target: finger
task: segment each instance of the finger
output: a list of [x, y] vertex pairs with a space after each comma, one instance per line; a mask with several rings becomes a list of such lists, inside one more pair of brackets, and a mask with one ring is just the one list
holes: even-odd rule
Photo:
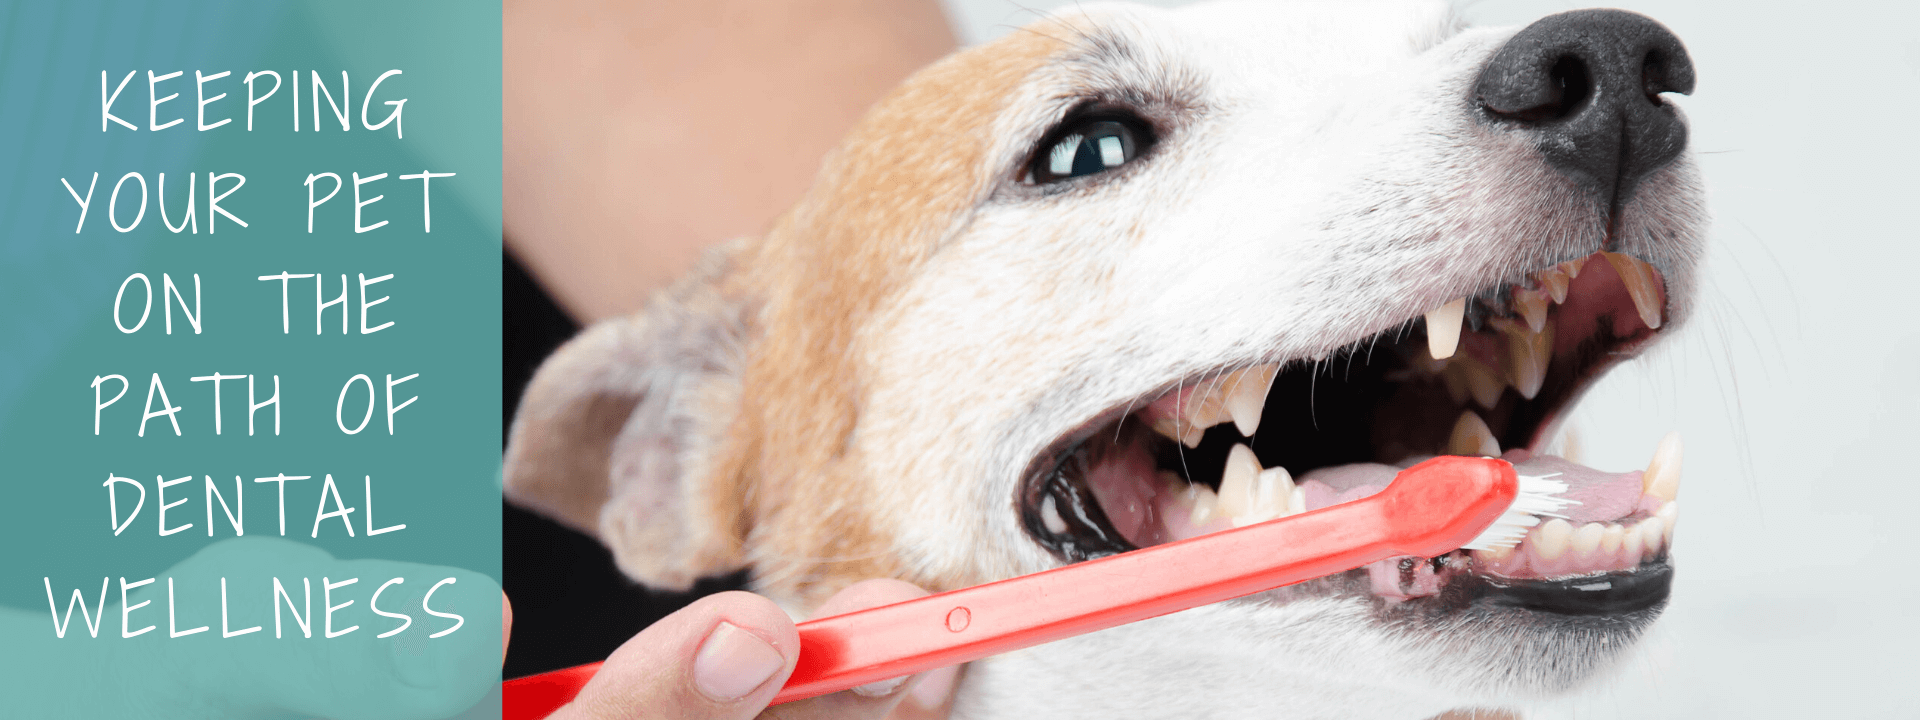
[[[868, 684], [855, 689], [770, 708], [765, 716], [782, 720], [808, 720], [834, 718], [845, 718], [855, 720], [882, 720], [914, 694], [916, 676], [890, 679]], [[841, 614], [922, 597], [930, 593], [911, 584], [896, 580], [881, 579], [864, 581], [837, 593], [816, 611], [815, 617]]]
[[744, 720], [758, 715], [791, 672], [799, 649], [798, 635], [790, 618], [768, 599], [745, 592], [727, 592], [708, 596], [644, 629], [616, 650], [573, 702], [551, 717], [582, 719], [653, 717], [687, 718], [691, 720]]
[[954, 689], [964, 666], [954, 665], [922, 673], [907, 692], [906, 696], [888, 717], [888, 720], [941, 720], [949, 716]]
[[501, 661], [504, 665], [509, 644], [513, 618], [511, 604], [503, 590], [501, 595], [502, 605]]

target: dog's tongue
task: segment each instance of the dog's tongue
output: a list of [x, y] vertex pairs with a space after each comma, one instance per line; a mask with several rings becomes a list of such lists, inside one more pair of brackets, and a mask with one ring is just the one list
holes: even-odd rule
[[[1579, 502], [1562, 512], [1574, 526], [1590, 522], [1608, 522], [1629, 516], [1638, 508], [1642, 493], [1642, 470], [1617, 473], [1605, 472], [1571, 462], [1557, 456], [1539, 455], [1517, 449], [1508, 451], [1501, 457], [1514, 465], [1519, 474], [1531, 476], [1556, 475], [1554, 479], [1566, 483], [1569, 489], [1562, 496]], [[1316, 469], [1304, 475], [1297, 483], [1305, 497], [1306, 509], [1313, 510], [1366, 497], [1383, 490], [1401, 470], [1427, 458], [1410, 458], [1401, 466], [1372, 463], [1359, 463]]]

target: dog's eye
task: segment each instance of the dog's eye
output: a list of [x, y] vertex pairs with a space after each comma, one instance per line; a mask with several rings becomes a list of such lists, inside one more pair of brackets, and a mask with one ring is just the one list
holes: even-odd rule
[[1136, 119], [1089, 118], [1070, 122], [1050, 135], [1055, 139], [1043, 145], [1032, 161], [1028, 171], [1028, 178], [1035, 184], [1051, 183], [1110, 170], [1134, 159], [1144, 149], [1150, 136]]

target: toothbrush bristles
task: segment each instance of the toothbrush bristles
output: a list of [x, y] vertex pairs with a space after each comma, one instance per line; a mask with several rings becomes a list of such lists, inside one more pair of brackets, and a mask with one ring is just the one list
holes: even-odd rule
[[1518, 494], [1510, 508], [1491, 526], [1472, 541], [1460, 548], [1466, 550], [1489, 550], [1498, 547], [1516, 547], [1530, 530], [1542, 522], [1541, 517], [1564, 517], [1560, 511], [1579, 502], [1560, 496], [1568, 490], [1566, 483], [1553, 479], [1558, 473], [1541, 476], [1518, 475]]

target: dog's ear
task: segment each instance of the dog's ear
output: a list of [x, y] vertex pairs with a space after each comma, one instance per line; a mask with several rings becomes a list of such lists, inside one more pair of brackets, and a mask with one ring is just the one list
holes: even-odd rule
[[721, 285], [728, 263], [723, 249], [706, 256], [699, 269], [638, 315], [600, 322], [567, 343], [541, 366], [525, 392], [511, 430], [503, 470], [507, 498], [595, 536], [609, 547], [623, 572], [650, 586], [683, 590], [699, 578], [740, 568], [740, 505], [704, 483], [727, 428], [738, 412], [740, 351], [745, 329], [745, 303], [725, 296]]

